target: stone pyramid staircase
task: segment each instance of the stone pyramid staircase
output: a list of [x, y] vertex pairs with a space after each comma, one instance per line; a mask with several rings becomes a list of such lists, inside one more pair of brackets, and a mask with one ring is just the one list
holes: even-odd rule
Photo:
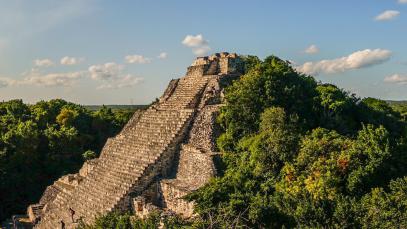
[[[207, 84], [209, 77], [185, 77], [180, 80], [177, 86], [165, 100], [143, 112], [140, 117], [132, 118], [131, 123], [120, 134], [106, 142], [96, 167], [72, 190], [68, 187], [60, 192], [55, 199], [46, 206], [41, 222], [34, 228], [59, 228], [61, 219], [65, 224], [67, 228], [75, 228], [80, 218], [86, 223], [92, 223], [97, 216], [116, 210], [128, 208], [130, 195], [140, 193], [152, 182], [159, 177], [166, 174], [166, 170], [171, 167], [174, 153], [184, 139], [195, 113], [201, 95]], [[75, 222], [72, 222], [69, 207], [75, 211]]]

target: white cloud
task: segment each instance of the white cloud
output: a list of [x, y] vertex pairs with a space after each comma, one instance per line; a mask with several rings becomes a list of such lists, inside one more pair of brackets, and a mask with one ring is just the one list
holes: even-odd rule
[[157, 58], [162, 59], [166, 59], [168, 57], [168, 53], [164, 52], [161, 52], [158, 56]]
[[197, 34], [199, 35], [187, 35], [182, 42], [182, 44], [188, 47], [192, 48], [193, 53], [196, 55], [204, 55], [210, 51], [211, 49], [209, 45], [209, 41], [203, 38], [202, 34]]
[[75, 65], [80, 63], [84, 61], [84, 58], [79, 58], [66, 56], [62, 58], [61, 57], [60, 64], [65, 65]]
[[47, 87], [58, 86], [72, 86], [78, 79], [82, 78], [85, 74], [85, 72], [81, 71], [79, 72], [55, 73], [41, 74], [40, 74], [36, 72], [31, 72], [27, 77], [20, 81], [15, 82], [14, 84], [21, 85], [28, 85], [43, 86]]
[[118, 89], [128, 87], [133, 87], [137, 85], [143, 81], [143, 78], [133, 76], [129, 74], [122, 77], [120, 77], [115, 80], [110, 82], [106, 82], [98, 87], [98, 89]]
[[151, 62], [151, 59], [149, 58], [147, 58], [141, 55], [127, 55], [125, 58], [126, 63], [135, 64], [146, 64]]
[[138, 84], [143, 81], [143, 78], [137, 77], [130, 74], [123, 75], [122, 73], [125, 66], [113, 63], [107, 63], [100, 65], [96, 65], [90, 66], [88, 70], [90, 74], [91, 79], [95, 80], [99, 80], [103, 82], [97, 89], [115, 89], [127, 87], [132, 87]]
[[319, 48], [315, 45], [314, 44], [310, 46], [304, 50], [305, 53], [310, 54], [315, 54], [319, 52]]
[[391, 20], [397, 17], [398, 15], [399, 17], [400, 12], [395, 10], [387, 10], [383, 12], [374, 18], [376, 19], [374, 20], [381, 21], [386, 21]]
[[90, 73], [91, 78], [97, 80], [108, 80], [113, 78], [117, 78], [121, 72], [124, 67], [123, 65], [120, 65], [113, 62], [109, 62], [111, 63], [107, 63], [100, 65], [93, 65], [88, 68], [88, 70]]
[[398, 0], [398, 3], [403, 4], [407, 4], [407, 0]]
[[49, 59], [38, 59], [34, 60], [34, 62], [35, 66], [40, 67], [48, 67], [54, 65], [53, 61]]
[[203, 38], [202, 34], [199, 34], [195, 36], [191, 35], [187, 35], [182, 42], [182, 44], [186, 45], [188, 47], [200, 47], [206, 45], [208, 45], [208, 41]]
[[302, 65], [297, 67], [297, 70], [304, 73], [313, 75], [317, 75], [321, 73], [325, 73], [330, 74], [343, 72], [354, 69], [358, 69], [374, 65], [380, 64], [390, 59], [391, 55], [392, 55], [391, 51], [382, 49], [373, 49], [375, 50], [368, 49], [363, 50], [359, 51], [353, 53], [348, 56], [330, 60], [323, 60], [316, 62], [307, 62]]
[[393, 74], [393, 75], [385, 77], [384, 80], [384, 82], [391, 83], [403, 84], [407, 84], [407, 75]]

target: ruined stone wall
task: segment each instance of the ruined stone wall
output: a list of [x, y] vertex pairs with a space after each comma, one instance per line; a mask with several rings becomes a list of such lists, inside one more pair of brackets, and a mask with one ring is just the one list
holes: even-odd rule
[[51, 185], [47, 187], [42, 196], [39, 202], [39, 203], [44, 204], [46, 204], [54, 200], [59, 192], [62, 191], [59, 188], [54, 185]]
[[195, 65], [197, 66], [192, 66], [188, 67], [187, 72], [187, 74], [185, 75], [192, 77], [197, 77], [205, 75], [205, 73], [209, 67], [209, 65]]
[[209, 106], [205, 106], [196, 117], [194, 124], [189, 135], [188, 144], [192, 145], [207, 152], [216, 151], [216, 146], [215, 142], [219, 134], [219, 129], [216, 123], [216, 119], [218, 115], [220, 107], [216, 105]]
[[161, 180], [160, 184], [161, 190], [163, 194], [163, 198], [165, 199], [165, 207], [186, 218], [193, 216], [194, 203], [184, 200], [183, 197], [189, 193], [190, 193], [190, 190], [188, 189], [183, 188], [182, 186], [178, 186], [175, 180]]
[[89, 160], [84, 162], [83, 166], [82, 167], [79, 171], [79, 175], [83, 177], [86, 177], [97, 165], [99, 161], [99, 159], [97, 158], [95, 159]]
[[190, 145], [184, 145], [180, 153], [180, 157], [178, 169], [176, 177], [179, 181], [187, 185], [189, 190], [195, 190], [200, 187], [207, 183], [212, 177], [216, 176], [216, 170], [212, 155], [204, 152]]

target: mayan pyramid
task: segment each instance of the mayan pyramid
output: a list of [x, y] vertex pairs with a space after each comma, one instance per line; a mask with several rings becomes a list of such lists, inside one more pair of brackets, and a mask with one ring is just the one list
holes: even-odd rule
[[[243, 67], [241, 59], [235, 54], [219, 53], [206, 57], [200, 57], [188, 68], [185, 76], [179, 79], [171, 80], [167, 88], [157, 103], [151, 106], [146, 110], [135, 114], [118, 135], [107, 140], [99, 158], [85, 162], [79, 173], [63, 176], [46, 189], [39, 203], [28, 206], [28, 215], [37, 228], [59, 228], [62, 220], [68, 228], [75, 228], [79, 222], [92, 223], [98, 215], [102, 215], [112, 211], [130, 211], [143, 218], [152, 210], [158, 208], [168, 211], [172, 211], [185, 217], [190, 217], [193, 213], [193, 204], [180, 198], [205, 184], [212, 177], [217, 175], [216, 162], [219, 155], [216, 151], [215, 140], [218, 132], [215, 124], [215, 120], [221, 104], [224, 87], [241, 74]], [[70, 209], [76, 211], [72, 222]]]

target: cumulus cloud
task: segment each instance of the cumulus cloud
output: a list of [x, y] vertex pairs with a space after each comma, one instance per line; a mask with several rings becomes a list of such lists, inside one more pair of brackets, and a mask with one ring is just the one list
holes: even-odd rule
[[169, 55], [165, 52], [161, 52], [157, 57], [157, 58], [162, 59], [166, 59], [168, 56]]
[[388, 76], [384, 78], [384, 82], [389, 83], [403, 84], [407, 84], [407, 75], [394, 74], [389, 76]]
[[315, 45], [314, 44], [310, 46], [304, 50], [305, 53], [310, 54], [315, 54], [319, 52], [319, 48]]
[[18, 85], [28, 85], [43, 86], [47, 87], [62, 86], [71, 86], [79, 79], [85, 76], [85, 72], [81, 71], [77, 72], [57, 73], [53, 73], [41, 74], [36, 72], [32, 72], [22, 80], [14, 82], [13, 84]]
[[147, 58], [141, 55], [127, 55], [125, 58], [126, 63], [135, 64], [146, 64], [151, 62], [151, 59], [149, 58]]
[[24, 78], [18, 80], [4, 77], [0, 78], [0, 87], [21, 86], [27, 85], [30, 86], [56, 87], [61, 86], [70, 86], [74, 85], [77, 80], [86, 76], [86, 71], [82, 71], [62, 73], [42, 73], [37, 70], [39, 69], [32, 69], [31, 71], [23, 73], [22, 75]]
[[398, 3], [403, 4], [407, 4], [407, 0], [398, 0]]
[[60, 64], [65, 65], [75, 65], [80, 63], [84, 61], [84, 58], [79, 58], [66, 56], [62, 58], [61, 57]]
[[375, 17], [375, 20], [378, 21], [386, 21], [391, 20], [397, 17], [398, 15], [399, 17], [400, 12], [395, 10], [387, 10], [383, 12]]
[[19, 80], [4, 77], [0, 77], [0, 88], [4, 87], [29, 85], [30, 86], [56, 87], [61, 86], [73, 86], [78, 80], [87, 78], [92, 80], [102, 82], [97, 88], [100, 89], [115, 89], [129, 87], [133, 87], [143, 81], [143, 78], [135, 76], [131, 74], [124, 74], [123, 72], [124, 66], [113, 62], [103, 64], [90, 66], [88, 70], [82, 71], [59, 73], [44, 73], [37, 68], [34, 68], [29, 71], [22, 74], [23, 78]]
[[124, 75], [126, 76], [116, 78], [116, 80], [108, 82], [106, 82], [99, 86], [98, 89], [117, 89], [129, 87], [133, 87], [137, 85], [143, 81], [143, 78], [132, 76], [134, 75], [127, 74], [129, 75]]
[[34, 65], [38, 67], [48, 67], [54, 65], [53, 61], [49, 59], [38, 59], [34, 60]]
[[203, 38], [202, 34], [197, 34], [199, 35], [187, 35], [182, 42], [182, 44], [188, 47], [192, 48], [193, 53], [196, 55], [204, 55], [210, 51], [211, 49], [209, 45], [209, 41]]
[[118, 77], [124, 67], [123, 65], [117, 64], [113, 62], [109, 62], [111, 63], [107, 63], [99, 65], [93, 65], [88, 68], [88, 70], [92, 79], [97, 80], [107, 80]]
[[304, 73], [313, 75], [317, 75], [321, 73], [325, 73], [330, 74], [343, 72], [354, 69], [358, 69], [374, 65], [380, 64], [390, 59], [391, 55], [392, 55], [391, 51], [382, 49], [366, 49], [359, 51], [355, 52], [347, 56], [335, 59], [329, 60], [323, 60], [316, 62], [307, 62], [302, 65], [297, 67], [297, 70]]
[[99, 80], [103, 82], [97, 89], [115, 89], [127, 87], [132, 87], [138, 84], [144, 80], [139, 77], [134, 76], [130, 74], [122, 74], [124, 67], [125, 66], [111, 62], [100, 65], [96, 65], [90, 66], [88, 70], [90, 74], [91, 79], [95, 80]]

